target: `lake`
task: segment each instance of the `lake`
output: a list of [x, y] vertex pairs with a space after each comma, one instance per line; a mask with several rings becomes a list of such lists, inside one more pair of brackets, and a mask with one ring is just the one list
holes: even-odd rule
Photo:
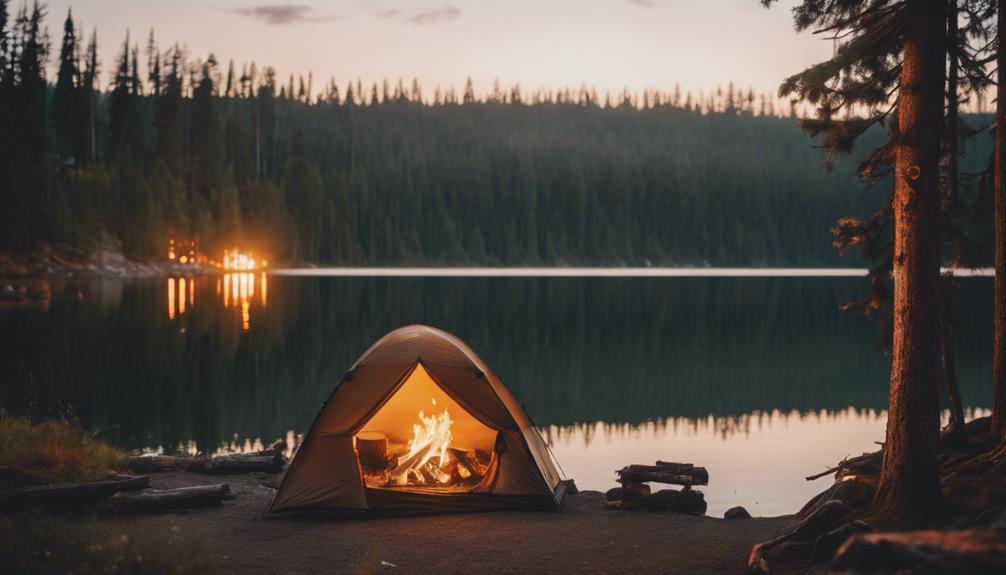
[[[187, 278], [64, 278], [51, 281], [54, 296], [47, 308], [0, 310], [0, 400], [9, 412], [43, 415], [70, 413], [108, 439], [128, 448], [230, 451], [303, 433], [332, 389], [355, 359], [385, 332], [408, 323], [426, 323], [457, 334], [479, 353], [517, 396], [549, 442], [562, 469], [582, 490], [614, 487], [614, 470], [626, 464], [667, 460], [691, 462], [708, 467], [711, 479], [705, 490], [711, 516], [740, 504], [757, 516], [792, 513], [830, 481], [806, 482], [802, 477], [825, 469], [845, 456], [873, 450], [884, 437], [888, 358], [875, 347], [880, 331], [874, 321], [837, 309], [840, 304], [864, 293], [860, 272], [831, 273], [829, 277], [800, 277], [807, 273], [687, 271], [676, 273], [507, 274], [391, 272], [378, 275], [322, 270], [276, 271]], [[991, 401], [992, 281], [985, 276], [960, 279], [961, 334], [956, 349], [962, 393], [972, 415], [983, 414]]]

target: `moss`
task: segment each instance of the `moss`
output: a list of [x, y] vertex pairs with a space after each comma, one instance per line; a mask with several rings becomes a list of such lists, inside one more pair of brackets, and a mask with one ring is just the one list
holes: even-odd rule
[[205, 545], [188, 536], [176, 525], [172, 525], [167, 521], [144, 525], [143, 530], [127, 522], [104, 522], [92, 516], [80, 518], [68, 518], [39, 514], [8, 519], [0, 515], [0, 573], [103, 573], [139, 575], [149, 573], [210, 573], [214, 571], [209, 552]]
[[14, 467], [40, 476], [51, 482], [85, 481], [99, 479], [121, 466], [125, 460], [125, 453], [95, 438], [95, 433], [84, 429], [75, 421], [69, 418], [34, 421], [29, 418], [0, 414], [0, 466]]

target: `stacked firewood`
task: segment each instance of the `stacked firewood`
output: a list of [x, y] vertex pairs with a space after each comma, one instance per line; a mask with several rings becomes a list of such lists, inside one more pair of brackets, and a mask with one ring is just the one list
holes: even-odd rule
[[438, 454], [428, 458], [430, 450], [428, 446], [408, 456], [405, 446], [391, 446], [383, 433], [373, 432], [362, 432], [357, 437], [356, 446], [366, 485], [373, 487], [413, 486], [418, 487], [460, 487], [469, 488], [478, 484], [486, 474], [491, 460], [491, 454], [483, 450], [465, 449], [449, 447], [443, 461]]
[[[679, 463], [658, 461], [653, 465], [632, 464], [616, 471], [621, 486], [609, 490], [606, 494], [608, 509], [639, 509], [680, 512], [702, 516], [707, 508], [703, 493], [691, 489], [695, 485], [707, 485], [709, 478], [707, 470], [689, 463]], [[681, 489], [664, 489], [652, 491], [649, 483], [667, 484], [681, 486]]]

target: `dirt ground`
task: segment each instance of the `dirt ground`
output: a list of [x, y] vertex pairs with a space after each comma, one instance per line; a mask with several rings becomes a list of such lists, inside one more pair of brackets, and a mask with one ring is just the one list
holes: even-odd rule
[[787, 517], [734, 520], [645, 511], [607, 511], [602, 493], [588, 491], [567, 498], [562, 513], [502, 512], [339, 521], [265, 518], [264, 512], [275, 491], [261, 484], [271, 478], [260, 474], [242, 476], [210, 477], [189, 473], [152, 474], [154, 489], [213, 483], [227, 483], [238, 497], [221, 507], [190, 511], [183, 514], [120, 520], [140, 529], [165, 522], [177, 527], [180, 535], [207, 542], [220, 572], [247, 575], [262, 573], [456, 573], [517, 574], [552, 573], [741, 574], [751, 545], [775, 536], [793, 522]]

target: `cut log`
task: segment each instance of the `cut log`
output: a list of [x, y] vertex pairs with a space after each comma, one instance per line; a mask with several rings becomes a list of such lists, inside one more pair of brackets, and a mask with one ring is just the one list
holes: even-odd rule
[[374, 469], [383, 469], [387, 467], [389, 462], [388, 441], [387, 437], [383, 432], [370, 431], [359, 433], [356, 437], [356, 444], [360, 462], [364, 467], [368, 467]]
[[149, 476], [137, 476], [110, 480], [85, 483], [69, 483], [38, 486], [0, 491], [0, 511], [8, 511], [21, 510], [37, 506], [60, 509], [82, 508], [93, 505], [120, 491], [129, 491], [147, 488], [150, 483]]
[[657, 461], [654, 467], [666, 472], [674, 474], [689, 475], [693, 476], [693, 485], [708, 485], [709, 477], [708, 471], [703, 467], [698, 467], [690, 463], [677, 463], [673, 462]]
[[684, 475], [660, 471], [634, 471], [629, 466], [615, 472], [619, 475], [619, 481], [623, 483], [629, 482], [634, 483], [639, 483], [652, 482], [688, 486], [700, 484], [690, 475]]
[[136, 493], [117, 493], [102, 503], [100, 507], [101, 512], [112, 515], [131, 515], [156, 513], [220, 505], [226, 500], [230, 500], [236, 497], [230, 490], [229, 486], [224, 483], [214, 485], [204, 485], [162, 490], [147, 489]]
[[703, 467], [697, 467], [691, 463], [673, 463], [666, 461], [657, 461], [657, 465], [644, 465], [637, 463], [628, 466], [627, 468], [633, 471], [639, 471], [675, 475], [682, 475], [691, 476], [692, 486], [705, 486], [709, 485], [709, 472]]
[[214, 457], [210, 459], [199, 459], [188, 466], [189, 471], [213, 475], [236, 474], [255, 472], [276, 473], [283, 470], [285, 464], [285, 460], [282, 455], [256, 455], [237, 454]]

